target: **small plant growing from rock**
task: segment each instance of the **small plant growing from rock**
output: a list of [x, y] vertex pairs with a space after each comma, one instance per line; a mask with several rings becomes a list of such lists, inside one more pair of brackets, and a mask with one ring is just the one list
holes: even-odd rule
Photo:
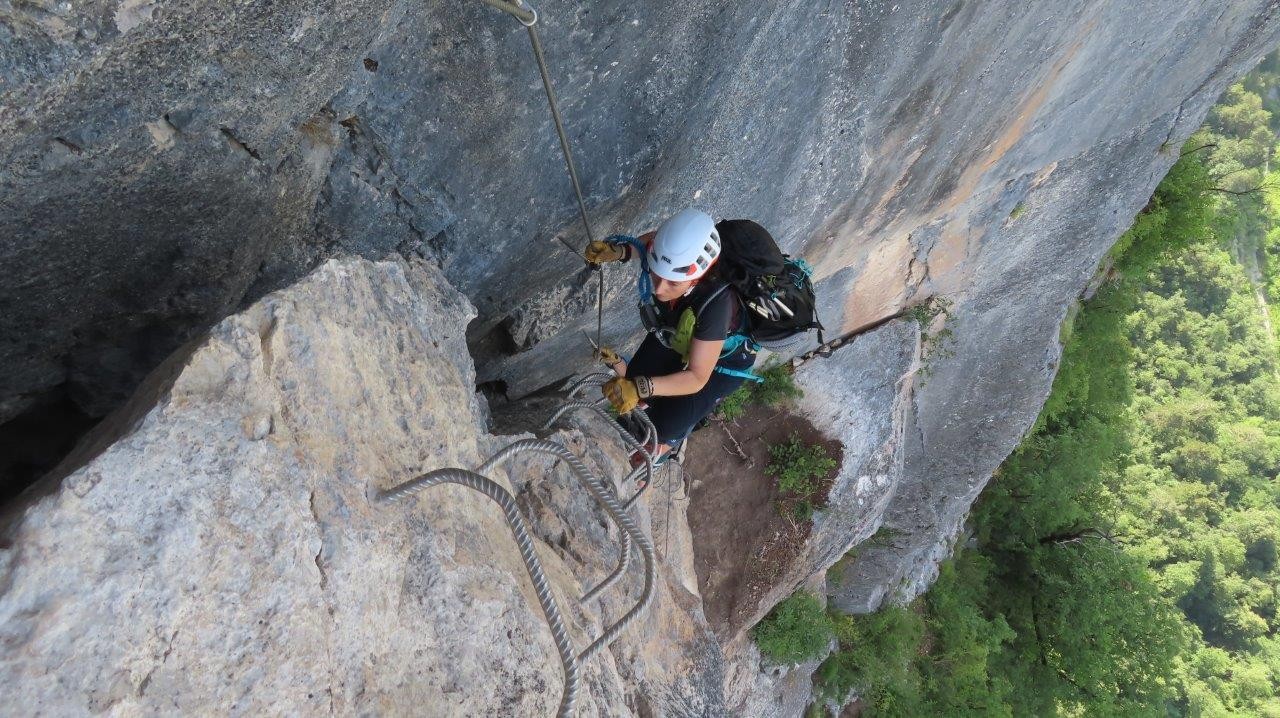
[[803, 391], [795, 384], [791, 366], [785, 362], [765, 369], [759, 373], [764, 382], [748, 381], [723, 400], [717, 410], [719, 417], [726, 421], [733, 421], [745, 414], [750, 405], [776, 407], [791, 399], [797, 398], [803, 395]]
[[817, 505], [823, 479], [837, 467], [836, 462], [822, 445], [807, 445], [795, 433], [787, 441], [769, 447], [771, 460], [766, 469], [767, 474], [777, 479], [779, 491], [784, 495], [778, 508], [783, 515], [795, 521], [804, 521], [810, 519]]
[[742, 416], [746, 411], [750, 403], [751, 391], [749, 384], [744, 384], [721, 401], [716, 411], [718, 416], [725, 421], [732, 421]]
[[818, 598], [813, 594], [806, 591], [798, 591], [777, 605], [762, 621], [750, 630], [763, 656], [777, 664], [799, 663], [820, 657], [827, 651], [833, 634], [832, 622]]
[[940, 317], [944, 325], [951, 315], [950, 310], [954, 303], [946, 297], [931, 297], [926, 301], [908, 309], [906, 315], [917, 322], [921, 331], [921, 352], [923, 359], [917, 374], [922, 380], [920, 386], [924, 385], [932, 370], [931, 361], [948, 358], [954, 355], [954, 332], [946, 326], [936, 331], [931, 330]]

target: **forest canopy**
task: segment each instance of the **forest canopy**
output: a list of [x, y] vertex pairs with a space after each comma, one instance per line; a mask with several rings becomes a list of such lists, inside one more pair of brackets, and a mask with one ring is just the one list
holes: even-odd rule
[[1167, 176], [1098, 269], [1108, 280], [1092, 298], [1075, 308], [1062, 329], [1063, 354], [1050, 396], [1028, 437], [1002, 465], [969, 516], [970, 540], [942, 567], [936, 584], [910, 607], [887, 606], [875, 615], [835, 617], [840, 648], [818, 671], [818, 692], [837, 704], [856, 692], [867, 716], [1025, 716], [1280, 716], [1280, 376], [1271, 305], [1280, 295], [1280, 173], [1271, 170], [1280, 124], [1280, 62], [1274, 54], [1222, 96], [1202, 127], [1183, 147]]

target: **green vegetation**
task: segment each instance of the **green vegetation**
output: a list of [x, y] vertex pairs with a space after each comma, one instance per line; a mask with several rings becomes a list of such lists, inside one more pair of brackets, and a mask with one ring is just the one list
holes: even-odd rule
[[935, 296], [922, 303], [911, 307], [907, 310], [906, 315], [917, 323], [921, 332], [921, 341], [922, 365], [918, 370], [916, 375], [920, 382], [918, 386], [924, 386], [932, 372], [934, 361], [952, 356], [954, 352], [952, 344], [953, 332], [946, 324], [953, 302], [945, 297]]
[[921, 678], [913, 664], [924, 631], [923, 618], [909, 610], [890, 605], [876, 614], [859, 616], [832, 615], [831, 619], [839, 650], [821, 664], [815, 678], [818, 689], [817, 693], [822, 699], [842, 703], [855, 689], [865, 702], [884, 714], [909, 716], [920, 715]]
[[802, 396], [803, 392], [795, 384], [791, 366], [785, 362], [765, 369], [758, 373], [764, 382], [748, 381], [723, 400], [717, 408], [718, 416], [727, 421], [732, 421], [744, 415], [750, 405], [777, 407], [792, 399]]
[[763, 655], [770, 660], [779, 664], [804, 662], [819, 657], [827, 651], [834, 628], [819, 599], [813, 594], [806, 591], [799, 591], [780, 603], [758, 624], [752, 628], [751, 633]]
[[1175, 666], [1176, 706], [1190, 715], [1280, 715], [1276, 686], [1280, 678], [1280, 646], [1273, 637], [1278, 623], [1276, 547], [1280, 534], [1280, 392], [1274, 338], [1266, 334], [1245, 273], [1222, 247], [1202, 246], [1155, 272], [1126, 326], [1134, 347], [1133, 378], [1137, 394], [1129, 409], [1134, 418], [1128, 432], [1133, 446], [1116, 497], [1116, 530], [1123, 535], [1126, 553], [1144, 562], [1163, 599], [1181, 610], [1187, 640]]
[[769, 447], [771, 459], [765, 473], [777, 479], [779, 489], [783, 496], [778, 511], [798, 521], [810, 519], [819, 503], [823, 480], [837, 467], [837, 463], [822, 445], [806, 445], [795, 433], [787, 441]]
[[1060, 368], [1048, 400], [1026, 440], [1003, 464], [971, 514], [975, 548], [959, 549], [927, 594], [907, 608], [887, 607], [876, 614], [835, 619], [839, 647], [815, 676], [820, 697], [840, 701], [852, 690], [865, 697], [867, 716], [1280, 716], [1280, 355], [1264, 301], [1280, 299], [1280, 178], [1268, 169], [1277, 140], [1269, 102], [1280, 102], [1280, 63], [1274, 57], [1225, 95], [1108, 258], [1118, 274], [1069, 320]]

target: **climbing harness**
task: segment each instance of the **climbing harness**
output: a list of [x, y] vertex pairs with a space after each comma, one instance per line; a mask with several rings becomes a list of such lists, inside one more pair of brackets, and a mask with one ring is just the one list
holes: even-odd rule
[[[548, 103], [577, 203], [581, 220], [586, 234], [588, 245], [594, 239], [578, 175], [545, 58], [539, 35], [536, 28], [539, 17], [537, 11], [522, 0], [481, 0], [515, 17], [526, 27], [534, 56], [536, 60]], [[602, 345], [603, 305], [605, 290], [604, 273], [601, 265], [592, 265], [598, 276], [597, 326], [596, 345]], [[564, 246], [585, 260], [585, 254], [575, 249], [562, 237], [557, 237]]]

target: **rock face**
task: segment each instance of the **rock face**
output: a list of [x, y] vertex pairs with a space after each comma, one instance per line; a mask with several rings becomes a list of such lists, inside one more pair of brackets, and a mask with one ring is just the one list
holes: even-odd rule
[[[902, 475], [883, 518], [895, 541], [863, 550], [833, 591], [840, 606], [867, 609], [886, 597], [907, 599], [926, 587], [972, 501], [1039, 411], [1057, 364], [1057, 326], [1103, 254], [1142, 204], [1219, 92], [1280, 40], [1275, 0], [1223, 4], [1106, 0], [888, 3], [554, 2], [540, 6], [543, 34], [597, 231], [638, 232], [684, 204], [759, 220], [816, 267], [825, 323], [836, 334], [933, 295], [953, 300], [948, 351], [925, 350], [929, 380], [913, 390], [903, 426]], [[478, 310], [466, 334], [481, 381], [516, 397], [558, 380], [586, 359], [580, 330], [594, 325], [595, 285], [557, 240], [584, 241], [522, 27], [481, 2], [372, 3], [361, 0], [321, 8], [296, 0], [239, 3], [93, 0], [75, 3], [0, 6], [0, 267], [0, 420], [29, 421], [58, 409], [98, 417], [130, 395], [140, 378], [188, 336], [336, 253], [422, 257], [438, 265]], [[625, 347], [636, 331], [630, 269], [610, 268], [607, 277], [606, 341]], [[406, 445], [369, 461], [389, 477], [437, 454]], [[342, 458], [341, 439], [314, 434], [328, 454]], [[900, 353], [873, 360], [890, 368]]]
[[[402, 504], [374, 507], [367, 494], [436, 467], [472, 467], [514, 438], [487, 434], [463, 335], [473, 309], [429, 264], [333, 260], [287, 291], [267, 296], [170, 359], [62, 472], [9, 510], [0, 551], [0, 681], [9, 707], [27, 715], [80, 715], [92, 713], [277, 714], [554, 715], [564, 680], [555, 647], [502, 514], [484, 495], [459, 486], [435, 487]], [[703, 620], [682, 507], [672, 512], [653, 607], [608, 650], [583, 663], [578, 715], [797, 715], [806, 705], [810, 671], [762, 671], [752, 645], [721, 646]], [[522, 458], [494, 477], [516, 495], [535, 535], [535, 545], [579, 651], [634, 604], [642, 588], [638, 566], [597, 602], [580, 605], [576, 596], [608, 574], [618, 559], [618, 534], [598, 507], [555, 461]], [[587, 417], [553, 435], [601, 475], [617, 475], [626, 454], [601, 421]], [[643, 531], [653, 536], [648, 497], [634, 509]]]
[[[483, 3], [348, 3], [321, 11], [304, 2], [186, 3], [99, 0], [70, 7], [19, 5], [0, 10], [0, 189], [0, 259], [10, 280], [0, 293], [0, 418], [11, 417], [59, 392], [94, 416], [117, 404], [186, 335], [255, 295], [299, 276], [320, 258], [335, 252], [419, 254], [436, 260], [479, 309], [470, 342], [481, 355], [481, 380], [502, 380], [515, 395], [563, 376], [562, 360], [582, 355], [577, 325], [589, 322], [595, 291], [554, 237], [582, 240], [523, 28]], [[754, 216], [819, 265], [829, 324], [844, 327], [885, 313], [918, 294], [971, 292], [994, 279], [981, 248], [1056, 246], [1056, 227], [1027, 196], [1039, 181], [1061, 182], [1070, 158], [1107, 153], [1127, 174], [1101, 178], [1076, 165], [1121, 210], [1119, 221], [1093, 194], [1077, 228], [1104, 245], [1172, 157], [1155, 152], [1191, 131], [1216, 92], [1277, 41], [1273, 7], [1263, 0], [1213, 7], [1174, 2], [997, 3], [849, 4], [624, 3], [611, 0], [586, 7], [557, 1], [541, 7], [542, 30], [598, 231], [639, 231], [683, 204], [696, 203], [724, 216]], [[625, 272], [612, 272], [609, 297], [615, 339], [635, 329]], [[1011, 228], [1004, 221], [1019, 202], [1031, 209]]]

